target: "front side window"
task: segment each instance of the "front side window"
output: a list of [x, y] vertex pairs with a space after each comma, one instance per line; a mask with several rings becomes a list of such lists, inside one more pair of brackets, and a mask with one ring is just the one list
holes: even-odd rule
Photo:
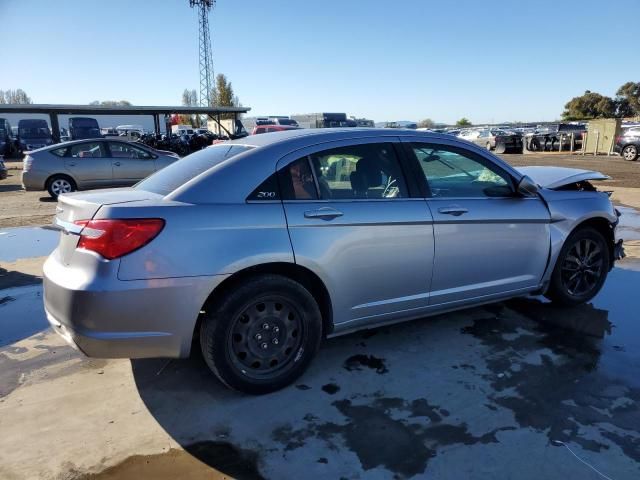
[[111, 154], [112, 158], [125, 159], [151, 159], [152, 157], [150, 153], [143, 149], [136, 146], [118, 142], [109, 142], [109, 147]]
[[74, 158], [102, 158], [107, 156], [105, 150], [104, 146], [102, 142], [90, 142], [86, 143], [76, 144], [69, 147], [70, 151], [70, 156]]
[[334, 148], [309, 155], [289, 165], [288, 178], [283, 183], [291, 182], [293, 197], [298, 200], [316, 198], [309, 192], [315, 189], [320, 198], [325, 200], [372, 199], [408, 198], [408, 192], [399, 161], [391, 143], [381, 143], [379, 144], [366, 144]]
[[513, 192], [509, 176], [488, 161], [483, 161], [473, 158], [471, 154], [459, 149], [441, 146], [413, 144], [412, 148], [424, 174], [433, 198], [461, 198], [500, 197], [511, 196]]

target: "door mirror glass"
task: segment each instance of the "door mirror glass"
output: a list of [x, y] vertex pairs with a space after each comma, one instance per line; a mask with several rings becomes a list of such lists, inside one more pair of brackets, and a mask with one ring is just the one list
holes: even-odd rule
[[538, 187], [536, 183], [529, 177], [525, 175], [519, 180], [517, 187], [517, 191], [520, 195], [528, 197], [532, 196], [536, 196], [538, 192]]

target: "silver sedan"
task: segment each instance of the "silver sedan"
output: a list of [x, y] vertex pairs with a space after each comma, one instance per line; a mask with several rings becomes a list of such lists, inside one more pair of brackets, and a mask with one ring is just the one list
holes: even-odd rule
[[141, 144], [118, 140], [102, 139], [90, 139], [63, 143], [27, 152], [23, 164], [22, 184], [26, 191], [47, 191], [54, 198], [63, 193], [93, 188], [123, 186], [130, 186], [179, 159], [177, 155], [171, 152], [155, 150]]
[[556, 302], [572, 306], [589, 300], [599, 291], [622, 248], [614, 233], [619, 218], [606, 193], [598, 192], [591, 182], [606, 176], [592, 171], [542, 167], [516, 170], [486, 150], [448, 135], [386, 129], [297, 130], [253, 136], [212, 146], [178, 161], [131, 188], [60, 195], [55, 225], [61, 230], [60, 244], [44, 265], [45, 308], [51, 325], [72, 344], [91, 357], [186, 357], [197, 340], [210, 370], [227, 386], [249, 393], [265, 393], [289, 385], [305, 370], [325, 337], [531, 294], [543, 294]]

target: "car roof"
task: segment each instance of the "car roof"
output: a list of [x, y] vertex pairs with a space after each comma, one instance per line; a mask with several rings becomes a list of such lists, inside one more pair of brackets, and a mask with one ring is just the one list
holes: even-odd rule
[[299, 140], [304, 140], [304, 144], [310, 141], [317, 141], [318, 143], [348, 139], [353, 139], [380, 136], [385, 137], [424, 137], [426, 142], [429, 138], [436, 139], [449, 139], [450, 135], [431, 132], [418, 131], [414, 129], [398, 129], [378, 128], [356, 127], [344, 127], [346, 128], [310, 129], [287, 129], [280, 131], [248, 136], [228, 142], [226, 143], [231, 143], [256, 147], [264, 147], [278, 144], [295, 143]]

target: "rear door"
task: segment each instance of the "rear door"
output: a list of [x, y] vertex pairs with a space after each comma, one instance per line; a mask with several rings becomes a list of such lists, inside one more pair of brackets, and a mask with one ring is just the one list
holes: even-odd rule
[[132, 185], [145, 178], [156, 171], [155, 158], [156, 157], [143, 148], [124, 142], [108, 141], [108, 146], [110, 151], [112, 164], [114, 184], [121, 185]]
[[418, 312], [427, 307], [433, 260], [433, 232], [432, 219], [425, 201], [409, 193], [396, 142], [387, 139], [363, 139], [325, 144], [297, 151], [279, 161], [279, 182], [296, 262], [319, 274], [327, 287], [333, 303], [334, 322], [339, 325], [359, 326]]
[[111, 184], [112, 180], [112, 173], [111, 160], [108, 155], [104, 141], [96, 140], [70, 145], [64, 158], [65, 169], [68, 171], [81, 189], [96, 187]]
[[540, 197], [524, 197], [516, 195], [512, 176], [499, 165], [483, 155], [455, 145], [414, 142], [409, 142], [409, 150], [420, 167], [434, 221], [435, 255], [430, 301], [431, 305], [465, 302], [530, 289], [539, 285], [546, 266], [550, 247], [550, 214]]

